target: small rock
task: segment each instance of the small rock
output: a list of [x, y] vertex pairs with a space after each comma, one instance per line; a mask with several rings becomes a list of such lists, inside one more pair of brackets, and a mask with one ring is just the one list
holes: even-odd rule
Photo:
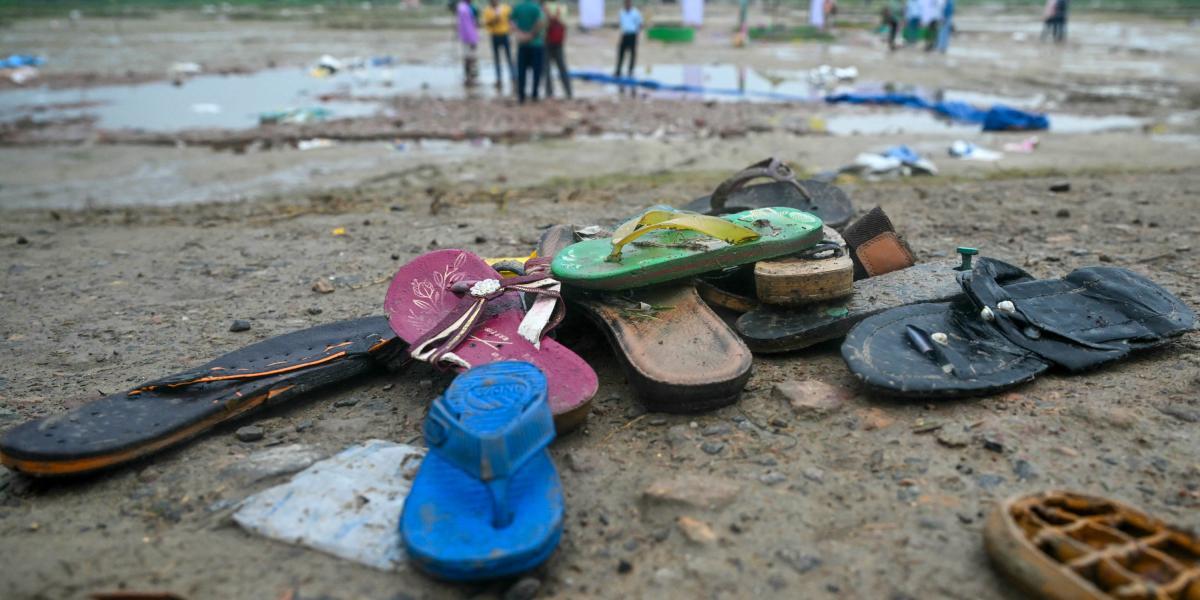
[[643, 493], [643, 499], [652, 503], [684, 505], [707, 510], [720, 510], [731, 504], [739, 492], [740, 486], [737, 482], [712, 476], [684, 475], [679, 477], [653, 482]]
[[627, 574], [633, 571], [633, 565], [628, 561], [623, 559], [618, 562], [617, 571], [620, 574]]
[[659, 416], [655, 416], [647, 419], [647, 424], [653, 426], [661, 426], [666, 425], [668, 421], [665, 417]]
[[1004, 443], [997, 438], [989, 435], [984, 437], [982, 441], [984, 449], [992, 452], [1003, 453], [1005, 449]]
[[318, 450], [305, 445], [295, 444], [284, 446], [280, 446], [253, 453], [222, 471], [221, 476], [232, 477], [248, 482], [252, 482], [283, 474], [293, 473], [306, 468], [325, 456]]
[[725, 443], [718, 442], [706, 441], [701, 446], [701, 448], [706, 454], [713, 455], [719, 454], [725, 447]]
[[732, 429], [729, 424], [723, 423], [713, 425], [705, 428], [700, 434], [704, 436], [725, 435], [730, 433]]
[[567, 452], [564, 456], [563, 461], [566, 467], [573, 472], [582, 473], [586, 473], [594, 470], [594, 466], [588, 461], [582, 458], [575, 452]]
[[1005, 482], [1005, 478], [999, 475], [987, 474], [978, 474], [976, 478], [977, 485], [983, 489], [988, 490], [992, 489]]
[[1031, 463], [1023, 459], [1019, 459], [1013, 463], [1013, 470], [1019, 480], [1023, 481], [1033, 479], [1037, 477], [1036, 472]]
[[770, 486], [776, 485], [787, 480], [786, 476], [776, 471], [769, 471], [759, 476], [759, 481], [764, 484]]
[[696, 544], [706, 545], [714, 543], [717, 538], [716, 534], [708, 524], [702, 521], [686, 516], [680, 516], [676, 522], [678, 527], [687, 539]]
[[1200, 422], [1200, 410], [1193, 409], [1181, 406], [1169, 405], [1158, 407], [1159, 411], [1178, 420], [1190, 423], [1195, 423]]
[[816, 483], [820, 483], [823, 482], [824, 472], [822, 469], [815, 467], [808, 467], [802, 471], [802, 475], [807, 479]]
[[22, 235], [23, 236], [18, 236], [16, 240], [16, 244], [20, 245], [24, 245], [29, 243], [29, 241], [26, 237]]
[[893, 423], [893, 419], [887, 416], [882, 410], [875, 408], [871, 408], [859, 413], [862, 419], [863, 429], [866, 431], [871, 431], [888, 428]]
[[1069, 218], [1071, 214], [1069, 210], [1065, 208], [1063, 208], [1056, 211], [1055, 216], [1058, 218]]
[[541, 585], [540, 580], [532, 577], [526, 577], [519, 580], [511, 587], [506, 591], [503, 597], [504, 600], [531, 600], [536, 597]]
[[312, 420], [304, 420], [294, 426], [295, 432], [302, 432], [312, 428], [314, 424]]
[[814, 555], [806, 554], [790, 549], [781, 549], [776, 552], [775, 556], [798, 573], [802, 575], [807, 573], [820, 566], [822, 562], [820, 558]]
[[1113, 258], [1109, 255], [1104, 253], [1100, 253], [1098, 257], [1099, 262], [1109, 263], [1113, 262]]
[[791, 381], [775, 384], [771, 394], [778, 399], [787, 401], [797, 416], [805, 419], [816, 420], [824, 418], [842, 409], [851, 395], [848, 391], [819, 381], [811, 380]]
[[241, 319], [235, 319], [232, 323], [229, 329], [230, 332], [238, 332], [247, 331], [251, 329], [251, 325], [249, 321]]
[[324, 310], [319, 307], [314, 306], [306, 309], [307, 314], [312, 315], [320, 315]]
[[954, 425], [956, 426], [943, 427], [937, 431], [936, 436], [937, 441], [942, 445], [951, 448], [960, 448], [965, 447], [971, 442], [973, 435], [963, 427]]
[[1051, 185], [1048, 189], [1052, 192], [1058, 193], [1069, 192], [1071, 189], [1071, 184], [1068, 182], [1059, 182]]
[[335, 292], [333, 285], [328, 281], [324, 279], [320, 279], [313, 283], [311, 288], [313, 292], [324, 294]]
[[236, 429], [235, 436], [239, 441], [248, 442], [258, 441], [264, 438], [265, 433], [262, 427], [257, 425], [250, 425]]
[[335, 407], [350, 407], [355, 405], [359, 402], [358, 398], [350, 397], [352, 398], [345, 398], [337, 400], [333, 403]]

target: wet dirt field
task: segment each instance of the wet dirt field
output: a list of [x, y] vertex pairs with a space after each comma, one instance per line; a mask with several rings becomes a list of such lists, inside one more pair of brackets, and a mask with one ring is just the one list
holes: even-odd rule
[[[1041, 57], [1034, 41], [1013, 42], [1013, 30], [1036, 36], [1036, 25], [980, 11], [963, 15], [961, 36], [946, 58], [905, 51], [889, 57], [866, 32], [852, 31], [836, 44], [761, 44], [735, 52], [709, 27], [689, 49], [644, 44], [647, 65], [741, 61], [765, 69], [807, 69], [823, 62], [858, 65], [864, 81], [892, 80], [1022, 98], [1043, 94], [1042, 109], [1082, 116], [1139, 118], [1139, 126], [1099, 132], [1044, 132], [1037, 152], [987, 164], [953, 161], [944, 148], [960, 137], [995, 149], [1024, 135], [948, 131], [821, 133], [818, 122], [902, 112], [803, 105], [766, 106], [603, 97], [546, 106], [549, 122], [527, 107], [500, 105], [501, 125], [485, 134], [452, 131], [444, 111], [485, 112], [486, 99], [393, 100], [440, 131], [414, 139], [388, 135], [305, 152], [256, 134], [242, 149], [148, 141], [148, 133], [84, 131], [77, 139], [11, 140], [0, 151], [0, 351], [10, 358], [0, 370], [0, 428], [55, 413], [273, 335], [339, 319], [380, 314], [387, 283], [398, 266], [430, 249], [460, 247], [487, 256], [523, 256], [550, 223], [607, 224], [657, 202], [678, 204], [707, 193], [729, 172], [774, 153], [811, 172], [838, 167], [862, 152], [904, 142], [935, 158], [940, 176], [843, 184], [860, 211], [882, 205], [922, 260], [946, 257], [965, 244], [1049, 278], [1095, 263], [1124, 266], [1150, 277], [1194, 306], [1200, 293], [1197, 252], [1200, 149], [1194, 43], [1200, 31], [1186, 23], [1081, 15], [1070, 46]], [[647, 414], [634, 400], [603, 338], [580, 322], [559, 335], [596, 368], [601, 383], [587, 424], [551, 446], [567, 497], [567, 522], [561, 548], [533, 577], [543, 597], [1020, 598], [986, 563], [981, 520], [995, 502], [1016, 492], [1064, 487], [1124, 500], [1183, 526], [1200, 527], [1200, 342], [1194, 334], [1095, 373], [1047, 375], [1004, 395], [952, 402], [898, 402], [861, 393], [832, 343], [794, 354], [756, 357], [753, 377], [738, 405], [693, 417]], [[409, 571], [386, 573], [243, 532], [229, 518], [238, 500], [287, 479], [285, 474], [254, 480], [236, 467], [265, 449], [296, 443], [326, 456], [369, 438], [418, 443], [426, 405], [449, 379], [419, 364], [397, 374], [379, 375], [227, 425], [175, 450], [80, 482], [48, 482], [0, 473], [0, 598], [71, 598], [108, 590], [168, 590], [190, 598], [503, 598], [513, 583], [451, 587]], [[367, 55], [386, 43], [392, 55], [435, 39], [450, 53], [445, 31], [295, 31], [296, 24], [165, 17], [124, 22], [113, 52], [94, 52], [114, 23], [81, 23], [82, 32], [41, 20], [14, 23], [5, 40], [57, 58], [46, 73], [151, 76], [178, 60], [198, 60], [219, 69], [302, 66], [322, 53]], [[708, 489], [734, 489], [720, 509], [654, 502], [643, 495], [651, 483], [692, 474]], [[771, 392], [776, 383], [817, 380], [845, 390], [846, 401], [829, 415], [798, 413]], [[580, 65], [608, 63], [611, 31], [573, 37]], [[674, 524], [683, 515], [710, 525], [717, 540], [693, 543]], [[233, 431], [251, 422], [265, 428], [264, 441], [239, 442]], [[502, 133], [532, 126], [548, 133], [505, 140]], [[218, 53], [232, 39], [254, 52]], [[333, 294], [312, 292], [318, 278], [333, 282]], [[250, 320], [249, 332], [228, 332], [233, 319]], [[380, 124], [350, 122], [337, 125], [370, 132]]]

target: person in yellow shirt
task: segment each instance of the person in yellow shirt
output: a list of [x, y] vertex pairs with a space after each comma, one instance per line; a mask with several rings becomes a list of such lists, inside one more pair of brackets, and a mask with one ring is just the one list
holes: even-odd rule
[[490, 35], [496, 74], [496, 87], [501, 89], [503, 79], [500, 60], [500, 52], [502, 47], [511, 80], [515, 78], [509, 38], [510, 28], [510, 17], [512, 9], [509, 5], [498, 0], [489, 0], [489, 4], [484, 10], [482, 16], [483, 24]]

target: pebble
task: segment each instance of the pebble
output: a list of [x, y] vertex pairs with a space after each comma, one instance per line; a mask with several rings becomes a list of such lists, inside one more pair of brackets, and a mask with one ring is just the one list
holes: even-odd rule
[[769, 471], [759, 476], [759, 481], [764, 484], [770, 486], [776, 485], [787, 480], [787, 477], [777, 471]]
[[815, 467], [808, 467], [802, 471], [802, 475], [807, 479], [816, 483], [823, 483], [824, 473], [822, 469]]
[[977, 484], [983, 489], [988, 490], [992, 489], [1005, 482], [1005, 478], [1002, 476], [990, 474], [981, 474], [976, 477]]
[[324, 310], [319, 307], [314, 306], [306, 309], [307, 314], [312, 315], [320, 315]]
[[1023, 481], [1033, 479], [1037, 477], [1036, 472], [1031, 463], [1023, 459], [1019, 459], [1013, 463], [1013, 470], [1019, 480]]
[[652, 426], [661, 426], [666, 425], [668, 421], [665, 417], [659, 416], [655, 416], [648, 419], [647, 423]]
[[24, 245], [29, 243], [29, 240], [24, 236], [18, 236], [15, 242], [19, 245]]
[[937, 441], [942, 445], [951, 448], [961, 448], [967, 446], [971, 441], [973, 437], [971, 432], [960, 426], [956, 425], [943, 427], [937, 431], [936, 436]]
[[799, 574], [803, 575], [817, 568], [822, 564], [822, 560], [817, 556], [803, 553], [790, 549], [782, 549], [775, 553], [776, 557], [794, 570]]
[[248, 320], [240, 319], [235, 319], [232, 323], [229, 329], [230, 332], [238, 332], [247, 331], [251, 329], [251, 324]]
[[262, 427], [257, 425], [250, 425], [236, 429], [235, 436], [239, 441], [248, 442], [258, 441], [264, 438], [265, 433]]
[[302, 432], [312, 428], [314, 424], [312, 420], [305, 420], [295, 424], [294, 428], [296, 432]]
[[1050, 191], [1058, 193], [1069, 192], [1071, 189], [1071, 184], [1068, 182], [1059, 182], [1052, 184], [1049, 188]]
[[702, 436], [727, 435], [733, 430], [728, 424], [722, 423], [706, 427], [702, 432]]
[[680, 516], [676, 522], [678, 527], [687, 539], [696, 544], [706, 545], [714, 543], [717, 538], [716, 534], [708, 524], [697, 519], [687, 516]]
[[633, 571], [633, 565], [629, 561], [625, 560], [619, 560], [617, 568], [617, 572], [620, 574], [627, 574]]
[[335, 291], [333, 285], [328, 281], [324, 279], [318, 279], [311, 287], [312, 291], [321, 294], [327, 294]]
[[684, 475], [675, 478], [656, 481], [643, 491], [643, 498], [653, 503], [676, 504], [711, 510], [723, 509], [733, 502], [741, 487], [737, 482], [717, 477], [698, 475]]
[[519, 580], [511, 587], [506, 591], [503, 597], [504, 600], [531, 600], [535, 598], [541, 586], [540, 580], [532, 577], [526, 577]]
[[352, 398], [345, 398], [337, 400], [333, 403], [335, 407], [350, 407], [355, 405], [359, 402], [358, 398], [350, 397]]
[[708, 441], [702, 444], [701, 448], [706, 454], [713, 455], [719, 454], [725, 447], [725, 443]]
[[772, 394], [777, 399], [788, 402], [796, 416], [808, 420], [819, 420], [841, 410], [851, 395], [849, 391], [815, 380], [789, 381], [777, 384], [773, 387]]
[[1004, 444], [997, 438], [990, 436], [985, 436], [982, 441], [984, 449], [992, 452], [1003, 453], [1005, 449]]

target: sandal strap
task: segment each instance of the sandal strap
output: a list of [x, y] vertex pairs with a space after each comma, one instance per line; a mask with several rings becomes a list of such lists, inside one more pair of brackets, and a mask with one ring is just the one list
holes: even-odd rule
[[[488, 303], [514, 291], [535, 294], [540, 297], [518, 326], [518, 334], [539, 349], [543, 337], [560, 324], [565, 314], [561, 301], [561, 284], [543, 268], [534, 273], [505, 279], [489, 279], [474, 281], [462, 281], [449, 284], [450, 291], [460, 295], [460, 302], [432, 328], [412, 344], [410, 354], [413, 358], [441, 367], [472, 368], [471, 364], [452, 352], [461, 345], [484, 319]], [[538, 263], [534, 260], [526, 263], [526, 269]]]
[[[508, 500], [508, 480], [523, 466], [545, 449], [556, 435], [551, 410], [546, 399], [546, 388], [543, 375], [541, 385], [536, 387], [518, 416], [502, 431], [486, 436], [480, 436], [461, 425], [460, 417], [450, 407], [443, 396], [434, 401], [424, 424], [424, 436], [430, 450], [486, 485], [491, 493], [494, 506], [493, 523], [500, 528], [511, 522], [514, 510]], [[497, 376], [498, 385], [504, 385], [505, 376]], [[470, 402], [480, 403], [481, 399], [472, 398]]]
[[736, 244], [756, 239], [761, 236], [755, 230], [718, 217], [673, 211], [652, 209], [643, 214], [639, 219], [626, 222], [617, 228], [612, 239], [612, 253], [605, 259], [609, 262], [620, 262], [623, 247], [646, 233], [659, 230], [681, 230], [694, 231], [731, 244]]
[[[1080, 370], [1124, 356], [1131, 349], [1127, 341], [1097, 342], [1053, 326], [1039, 314], [1037, 308], [1019, 300], [1014, 301], [1012, 295], [996, 280], [1004, 276], [1002, 264], [982, 257], [971, 270], [959, 273], [959, 281], [968, 299], [979, 312], [979, 319], [989, 322], [1010, 342], [1045, 359], [1071, 370]], [[1123, 300], [1114, 296], [1114, 300]]]
[[774, 157], [770, 157], [749, 166], [722, 182], [714, 191], [710, 197], [711, 212], [718, 214], [723, 213], [730, 195], [744, 187], [747, 183], [760, 178], [769, 178], [778, 182], [790, 184], [810, 203], [814, 201], [813, 197], [799, 181], [796, 176], [794, 171], [785, 163]]

